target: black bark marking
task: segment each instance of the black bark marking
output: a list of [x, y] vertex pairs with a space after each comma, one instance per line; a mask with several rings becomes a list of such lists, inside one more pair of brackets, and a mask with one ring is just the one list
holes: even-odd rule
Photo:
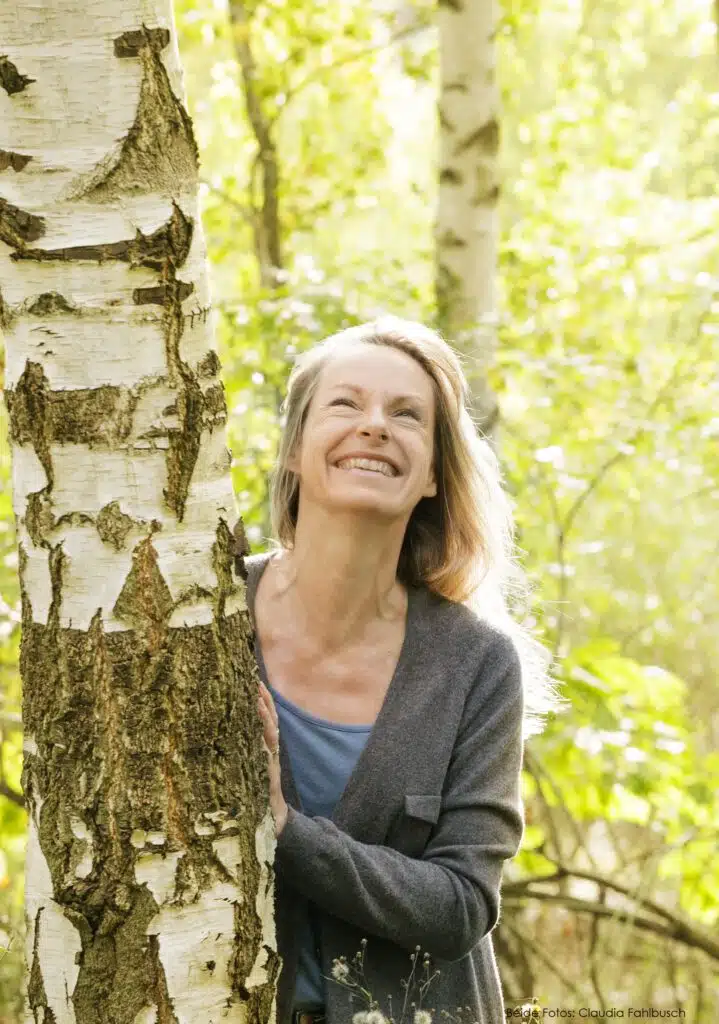
[[[148, 386], [141, 385], [132, 389], [109, 385], [89, 389], [51, 390], [40, 364], [28, 361], [16, 387], [5, 391], [10, 436], [16, 444], [32, 444], [47, 474], [50, 487], [54, 483], [50, 449], [51, 444], [80, 444], [111, 449], [132, 446], [134, 417], [139, 399]], [[135, 440], [167, 438], [168, 485], [165, 491], [168, 507], [183, 512], [190, 480], [196, 463], [202, 433], [227, 420], [227, 410], [224, 387], [220, 380], [203, 392], [198, 379], [180, 359], [176, 348], [167, 355], [180, 382], [176, 399], [162, 414], [178, 416], [180, 427], [152, 424]], [[203, 378], [219, 364], [216, 354], [211, 353], [202, 360]], [[178, 344], [181, 327], [173, 325], [174, 339]], [[188, 452], [188, 464], [183, 463], [183, 452]], [[150, 387], [169, 382], [151, 381]], [[170, 307], [170, 313], [178, 308], [176, 303]], [[178, 324], [182, 322], [181, 310]]]
[[132, 425], [132, 417], [137, 401], [137, 393], [121, 387], [103, 385], [98, 388], [51, 392], [50, 409], [52, 438], [62, 443], [96, 445], [104, 445], [115, 448], [128, 440]]
[[447, 229], [439, 236], [438, 243], [441, 248], [456, 249], [466, 248], [467, 244], [466, 240], [462, 238], [451, 229]]
[[226, 418], [227, 410], [224, 388], [222, 383], [218, 382], [204, 392], [204, 400], [205, 408], [211, 420], [215, 420], [219, 418]]
[[177, 293], [181, 301], [188, 297], [194, 290], [194, 284], [180, 281], [176, 290], [170, 287], [164, 285], [160, 285], [134, 289], [133, 292], [133, 302], [138, 305], [149, 304], [155, 304], [164, 306], [169, 304]]
[[452, 168], [445, 168], [440, 171], [439, 178], [440, 184], [449, 184], [458, 186], [462, 184], [463, 179], [460, 173], [456, 170]]
[[196, 186], [199, 170], [199, 155], [190, 117], [181, 101], [174, 93], [159, 51], [163, 39], [162, 30], [145, 30], [149, 33], [129, 33], [131, 40], [118, 45], [134, 51], [126, 56], [136, 56], [142, 61], [143, 73], [134, 123], [114, 154], [88, 174], [78, 179], [72, 190], [72, 198], [89, 197], [96, 201], [111, 201], [124, 194], [146, 194], [149, 181], [154, 193], [170, 197], [187, 188]]
[[455, 151], [456, 156], [465, 152], [476, 145], [486, 154], [495, 155], [499, 149], [500, 134], [499, 125], [496, 118], [492, 118], [480, 127], [472, 132], [457, 144]]
[[184, 364], [180, 364], [180, 371], [184, 384], [177, 397], [178, 417], [181, 425], [180, 429], [169, 432], [169, 445], [166, 462], [168, 478], [167, 486], [163, 490], [164, 500], [180, 522], [183, 518], [187, 496], [199, 453], [203, 424], [204, 398], [199, 384]]
[[10, 95], [16, 94], [24, 90], [27, 86], [35, 81], [19, 72], [15, 64], [10, 61], [7, 56], [0, 56], [0, 86]]
[[217, 352], [214, 350], [209, 350], [203, 358], [198, 363], [196, 369], [197, 377], [205, 379], [209, 379], [220, 375], [221, 366]]
[[159, 942], [159, 936], [151, 933], [148, 937], [149, 949], [149, 958], [153, 979], [152, 993], [158, 1012], [157, 1019], [165, 1024], [180, 1024], [174, 1010], [174, 1004], [169, 994], [166, 976], [160, 953]]
[[48, 483], [48, 487], [52, 487], [54, 480], [50, 449], [49, 419], [50, 393], [48, 381], [40, 364], [27, 360], [23, 371], [14, 389], [5, 391], [5, 399], [8, 410], [9, 424], [9, 437], [18, 444], [31, 443], [45, 471]]
[[451, 122], [446, 113], [441, 107], [439, 107], [438, 116], [440, 128], [445, 131], [454, 132], [455, 130], [455, 125]]
[[54, 528], [55, 524], [52, 508], [52, 504], [49, 494], [49, 488], [40, 491], [31, 493], [27, 497], [25, 513], [25, 524], [33, 543], [37, 547], [51, 547], [46, 537]]
[[173, 600], [171, 594], [157, 563], [157, 554], [152, 543], [151, 537], [146, 537], [137, 544], [133, 552], [131, 569], [113, 608], [114, 615], [138, 631], [151, 648], [157, 649], [157, 642], [153, 643], [149, 634], [154, 634], [157, 641], [159, 633], [164, 631], [173, 607]]
[[56, 292], [46, 292], [37, 296], [27, 308], [28, 313], [32, 315], [44, 317], [56, 313], [64, 313], [79, 312], [77, 308], [66, 300], [63, 296]]
[[[145, 235], [138, 228], [134, 238], [115, 242], [64, 248], [56, 250], [24, 249], [10, 254], [13, 260], [52, 261], [57, 260], [68, 261], [83, 260], [101, 263], [111, 259], [126, 262], [132, 267], [143, 267], [160, 271], [164, 269], [169, 259], [177, 267], [186, 261], [192, 237], [193, 222], [185, 216], [179, 206], [173, 202], [172, 212], [168, 221], [151, 234]], [[2, 226], [2, 200], [0, 200], [0, 238]]]
[[16, 172], [23, 170], [26, 165], [33, 159], [32, 156], [15, 152], [0, 149], [0, 172], [10, 168]]
[[489, 204], [495, 204], [499, 199], [501, 192], [501, 186], [496, 183], [492, 182], [485, 184], [483, 179], [478, 175], [479, 180], [473, 201], [474, 205]]
[[45, 222], [43, 218], [27, 212], [1, 198], [0, 199], [0, 240], [13, 248], [23, 246], [28, 242], [32, 242], [45, 235]]
[[42, 915], [45, 907], [40, 906], [35, 915], [32, 960], [28, 984], [27, 995], [30, 1008], [34, 1011], [41, 1008], [47, 1008], [47, 998], [40, 966], [39, 949], [39, 938]]
[[469, 88], [466, 82], [461, 80], [457, 80], [445, 84], [442, 91], [446, 93], [451, 92], [459, 92], [465, 94], [469, 92]]
[[133, 415], [141, 391], [108, 385], [90, 389], [50, 390], [47, 379], [40, 364], [28, 361], [15, 389], [6, 389], [5, 394], [9, 417], [10, 436], [18, 444], [32, 444], [48, 476], [49, 484], [53, 483], [50, 444], [83, 444], [116, 448], [127, 442], [132, 427]]
[[251, 549], [246, 534], [243, 520], [240, 518], [233, 528], [233, 545], [234, 571], [237, 576], [241, 576], [243, 580], [247, 581], [248, 573], [244, 561], [244, 557], [251, 555]]
[[164, 326], [166, 354], [171, 384], [180, 384], [176, 402], [180, 429], [169, 431], [169, 445], [166, 463], [167, 469], [167, 486], [162, 490], [168, 508], [182, 521], [189, 487], [199, 453], [206, 403], [198, 380], [189, 367], [181, 358], [179, 348], [186, 317], [182, 308], [182, 296], [186, 284], [176, 279], [176, 269], [189, 251], [194, 224], [178, 211], [168, 238], [171, 253], [177, 251], [178, 257], [167, 260], [163, 275], [167, 290], [167, 301], [164, 305]]
[[448, 331], [451, 321], [451, 313], [461, 291], [461, 279], [447, 264], [440, 260], [438, 264], [436, 279], [436, 292], [437, 298], [438, 320], [444, 331]]
[[143, 24], [142, 30], [131, 30], [122, 34], [113, 40], [114, 50], [114, 55], [119, 58], [138, 57], [143, 47], [149, 47], [153, 52], [158, 53], [170, 43], [170, 32], [166, 27], [148, 28]]
[[196, 316], [199, 322], [201, 318], [203, 323], [206, 323], [210, 310], [210, 306], [202, 308], [191, 310], [188, 313], [184, 314], [184, 319], [187, 320], [189, 319], [191, 328], [195, 327], [194, 326]]
[[236, 590], [236, 584], [233, 579], [232, 573], [235, 563], [237, 539], [224, 519], [220, 518], [216, 531], [211, 553], [211, 563], [218, 582], [215, 594], [214, 607], [215, 615], [219, 621], [225, 621], [225, 602]]
[[55, 518], [49, 488], [28, 494], [24, 519], [27, 530], [35, 546], [53, 550], [48, 537], [54, 531], [63, 525], [82, 526], [86, 525], [95, 526], [102, 541], [110, 545], [117, 551], [123, 550], [128, 535], [134, 528], [145, 535], [149, 527], [150, 534], [159, 531], [163, 526], [155, 519], [150, 521], [134, 518], [122, 512], [118, 501], [112, 502], [102, 508], [96, 518], [82, 512], [74, 511]]
[[[122, 512], [118, 501], [113, 501], [101, 509], [97, 516], [96, 523], [97, 531], [103, 542], [113, 546], [116, 551], [120, 551], [125, 545], [126, 538], [134, 526], [147, 526], [144, 522], [136, 520], [132, 517]], [[159, 527], [157, 521], [153, 520], [153, 524]]]

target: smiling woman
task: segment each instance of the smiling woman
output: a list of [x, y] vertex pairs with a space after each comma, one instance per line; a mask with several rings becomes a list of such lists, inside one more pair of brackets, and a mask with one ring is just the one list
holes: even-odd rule
[[284, 961], [278, 989], [278, 1021], [295, 1024], [303, 1013], [331, 1024], [350, 1024], [352, 1009], [335, 978], [333, 960], [352, 959], [366, 938], [365, 985], [375, 999], [404, 997], [399, 986], [410, 955], [420, 943], [442, 972], [425, 1005], [450, 1012], [469, 1004], [477, 1019], [492, 1024], [503, 1022], [503, 1000], [490, 934], [499, 917], [502, 864], [517, 852], [524, 832], [520, 782], [523, 739], [540, 726], [543, 712], [560, 706], [546, 672], [548, 652], [507, 610], [506, 592], [523, 578], [513, 556], [511, 510], [495, 457], [468, 417], [466, 381], [456, 354], [438, 334], [423, 325], [390, 317], [335, 334], [298, 359], [288, 382], [285, 429], [272, 482], [273, 551], [247, 558], [247, 604], [253, 619], [265, 738], [270, 756], [270, 801], [277, 825], [276, 877], [278, 950]]
[[[340, 345], [318, 379], [316, 391], [305, 412], [301, 438], [287, 454], [285, 465], [301, 482], [298, 499], [302, 506], [293, 547], [297, 551], [316, 551], [318, 542], [327, 554], [337, 579], [346, 578], [354, 552], [364, 548], [377, 566], [373, 570], [365, 560], [364, 590], [397, 591], [396, 566], [408, 523], [419, 502], [436, 494], [434, 475], [434, 396], [432, 382], [420, 364], [409, 354], [391, 346]], [[332, 614], [323, 619], [339, 634], [351, 635], [369, 610], [366, 599], [354, 589], [351, 599], [354, 611], [344, 603], [338, 606], [336, 593], [331, 602]], [[386, 469], [357, 466], [357, 458], [392, 467], [391, 478]], [[317, 597], [317, 582], [307, 580], [307, 588]], [[389, 488], [383, 484], [386, 479], [397, 479], [397, 486]], [[344, 484], [341, 491], [331, 483], [333, 475], [335, 481]]]

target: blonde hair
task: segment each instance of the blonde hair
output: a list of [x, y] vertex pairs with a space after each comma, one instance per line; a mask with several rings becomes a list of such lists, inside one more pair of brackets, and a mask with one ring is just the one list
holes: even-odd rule
[[325, 365], [336, 353], [364, 344], [383, 345], [402, 351], [416, 360], [433, 381], [436, 415], [434, 454], [437, 495], [419, 500], [408, 522], [398, 565], [398, 579], [406, 585], [424, 585], [445, 598], [465, 604], [478, 616], [510, 637], [520, 658], [525, 702], [524, 739], [543, 731], [545, 714], [564, 709], [565, 701], [558, 696], [548, 670], [553, 657], [527, 626], [515, 619], [508, 606], [508, 599], [528, 602], [533, 588], [517, 560], [514, 545], [514, 522], [510, 497], [502, 486], [499, 462], [488, 442], [480, 436], [468, 410], [469, 387], [458, 355], [439, 333], [419, 323], [385, 315], [373, 321], [339, 331], [296, 357], [281, 410], [286, 417], [270, 491], [271, 530], [276, 539], [268, 538], [271, 550], [293, 548], [299, 503], [299, 477], [286, 466], [301, 440], [307, 413]]

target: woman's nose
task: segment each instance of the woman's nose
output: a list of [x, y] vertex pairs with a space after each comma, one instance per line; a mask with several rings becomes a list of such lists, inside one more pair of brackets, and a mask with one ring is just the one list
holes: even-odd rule
[[386, 415], [383, 409], [375, 407], [367, 410], [366, 416], [363, 419], [362, 430], [360, 431], [364, 434], [379, 433], [380, 436], [388, 437], [388, 430], [386, 422]]
[[363, 426], [360, 432], [365, 435], [371, 435], [376, 433], [383, 438], [388, 438], [388, 432], [386, 427], [383, 422], [378, 423], [372, 422]]

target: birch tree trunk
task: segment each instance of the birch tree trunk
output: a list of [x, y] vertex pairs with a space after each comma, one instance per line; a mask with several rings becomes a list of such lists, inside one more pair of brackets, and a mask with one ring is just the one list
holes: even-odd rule
[[499, 97], [496, 81], [494, 35], [497, 19], [497, 0], [439, 0], [440, 95], [439, 100], [439, 191], [435, 233], [436, 253], [436, 291], [440, 326], [464, 355], [476, 421], [487, 435], [493, 436], [497, 415], [497, 404], [486, 378], [496, 350], [496, 257], [498, 226], [498, 195]]
[[280, 967], [273, 918], [275, 830], [267, 799], [267, 767], [256, 695], [256, 669], [243, 580], [233, 578], [233, 523], [236, 518], [225, 429], [226, 405], [211, 325], [205, 249], [198, 208], [198, 156], [185, 98], [170, 0], [49, 0], [0, 4], [0, 320], [7, 348], [6, 380], [21, 588], [24, 761], [22, 780], [29, 816], [25, 890], [26, 1024], [186, 1024], [275, 1020], [276, 982]]

